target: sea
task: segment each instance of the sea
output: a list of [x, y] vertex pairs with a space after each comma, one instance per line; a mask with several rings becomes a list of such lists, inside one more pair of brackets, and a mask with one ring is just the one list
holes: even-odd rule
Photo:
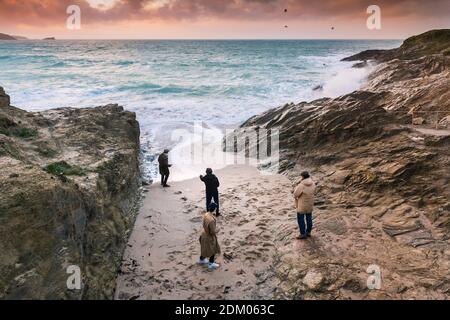
[[252, 116], [286, 103], [307, 101], [323, 97], [334, 97], [357, 90], [364, 82], [372, 67], [359, 69], [351, 68], [352, 64], [341, 59], [367, 49], [388, 49], [400, 46], [401, 40], [71, 40], [43, 41], [23, 40], [17, 41], [0, 41], [0, 84], [11, 97], [12, 105], [30, 111], [36, 111], [64, 107], [91, 107], [116, 103], [135, 113], [140, 124], [144, 174], [150, 179], [156, 178], [158, 174], [156, 156], [165, 148], [171, 149], [170, 157], [174, 172], [172, 179], [181, 180], [193, 177], [203, 172], [205, 167], [222, 167], [226, 165], [207, 157], [200, 163], [191, 163], [192, 144], [202, 140], [194, 128], [204, 128], [201, 137], [209, 136], [219, 142], [225, 130], [233, 129]]

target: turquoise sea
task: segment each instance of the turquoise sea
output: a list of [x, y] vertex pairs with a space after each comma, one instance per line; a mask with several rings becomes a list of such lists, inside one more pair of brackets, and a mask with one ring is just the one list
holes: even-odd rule
[[[62, 41], [0, 41], [0, 83], [11, 96], [13, 105], [28, 110], [38, 110], [61, 107], [90, 107], [112, 103], [117, 103], [136, 113], [141, 125], [144, 148], [149, 148], [149, 162], [153, 162], [153, 154], [169, 144], [167, 136], [172, 128], [183, 126], [189, 127], [194, 121], [203, 121], [207, 127], [226, 128], [235, 126], [253, 115], [288, 102], [298, 102], [325, 96], [336, 96], [355, 90], [363, 83], [368, 70], [351, 68], [351, 63], [339, 62], [342, 58], [367, 49], [384, 49], [397, 47], [401, 41], [339, 40], [276, 40], [172, 41], [94, 40]], [[323, 86], [323, 91], [318, 92], [311, 89], [319, 85]]]

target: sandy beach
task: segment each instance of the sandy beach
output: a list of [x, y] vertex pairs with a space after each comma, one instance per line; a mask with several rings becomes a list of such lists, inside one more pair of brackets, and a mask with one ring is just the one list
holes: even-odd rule
[[[367, 207], [351, 206], [339, 196], [327, 198], [323, 182], [331, 172], [318, 172], [314, 178], [318, 184], [318, 193], [314, 215], [315, 228], [311, 239], [297, 241], [298, 229], [292, 195], [293, 182], [285, 175], [263, 175], [256, 168], [248, 166], [230, 166], [215, 172], [221, 181], [221, 215], [218, 219], [218, 237], [223, 251], [216, 261], [221, 265], [220, 270], [210, 271], [204, 266], [197, 265], [200, 249], [198, 238], [202, 229], [202, 215], [205, 211], [203, 183], [198, 179], [194, 179], [171, 183], [172, 188], [164, 189], [157, 183], [149, 187], [127, 247], [117, 281], [115, 298], [123, 300], [190, 299], [371, 299], [401, 298], [418, 299], [426, 297], [440, 299], [446, 298], [440, 291], [431, 292], [427, 287], [444, 285], [448, 264], [447, 258], [437, 252], [423, 251], [392, 239], [382, 231], [382, 224], [371, 216]], [[369, 275], [366, 269], [371, 265], [378, 265], [382, 270], [382, 288], [378, 290], [369, 290], [366, 285]], [[395, 212], [397, 204], [391, 206]]]
[[211, 272], [206, 267], [197, 265], [200, 247], [198, 239], [202, 228], [201, 222], [204, 211], [204, 184], [198, 179], [194, 179], [172, 183], [171, 188], [163, 189], [158, 183], [150, 186], [130, 240], [124, 258], [124, 263], [117, 282], [116, 299], [267, 299], [272, 297], [273, 287], [264, 283], [271, 273], [271, 268], [275, 251], [275, 230], [287, 225], [295, 229], [295, 218], [292, 199], [290, 195], [291, 183], [286, 177], [279, 175], [263, 175], [255, 168], [247, 166], [231, 166], [216, 172], [221, 181], [221, 215], [218, 219], [218, 235], [223, 254], [217, 259], [222, 268]]

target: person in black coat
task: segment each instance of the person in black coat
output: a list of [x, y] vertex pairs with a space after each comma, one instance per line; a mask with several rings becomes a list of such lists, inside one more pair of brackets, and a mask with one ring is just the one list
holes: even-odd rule
[[213, 170], [209, 167], [206, 171], [206, 176], [200, 175], [200, 179], [205, 183], [206, 191], [206, 205], [207, 211], [213, 199], [217, 206], [216, 209], [216, 216], [220, 216], [219, 209], [219, 194], [218, 189], [220, 185], [220, 183], [217, 177], [213, 174]]
[[167, 184], [170, 173], [169, 167], [170, 169], [171, 165], [169, 163], [169, 157], [168, 159], [169, 150], [165, 149], [163, 153], [158, 157], [160, 176], [161, 174], [161, 184], [164, 188], [169, 187], [171, 187]]

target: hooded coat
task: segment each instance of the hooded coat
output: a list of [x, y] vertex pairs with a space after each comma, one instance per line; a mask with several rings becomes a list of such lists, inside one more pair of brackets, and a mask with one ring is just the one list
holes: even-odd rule
[[200, 237], [201, 251], [201, 257], [211, 257], [217, 254], [220, 254], [221, 250], [218, 241], [216, 233], [216, 219], [211, 212], [207, 212], [203, 218], [203, 225], [204, 231]]
[[295, 203], [298, 213], [308, 214], [313, 212], [314, 207], [315, 193], [316, 186], [314, 182], [310, 177], [306, 179], [302, 180], [296, 188], [294, 192]]

